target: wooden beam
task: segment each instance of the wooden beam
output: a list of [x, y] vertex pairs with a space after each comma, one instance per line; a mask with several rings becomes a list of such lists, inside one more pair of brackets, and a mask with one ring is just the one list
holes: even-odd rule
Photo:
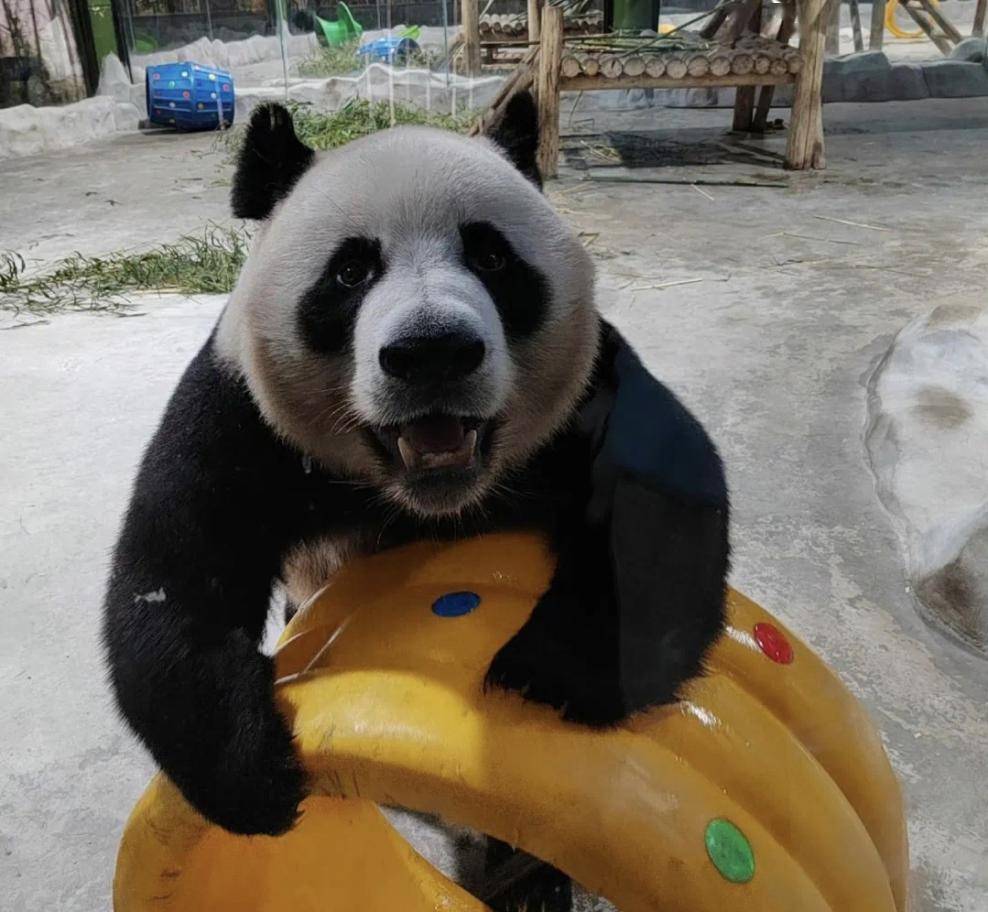
[[904, 9], [936, 46], [944, 56], [949, 56], [952, 46], [944, 34], [936, 29], [933, 21], [927, 14], [925, 10], [913, 5], [908, 2], [901, 2], [900, 7]]
[[464, 56], [464, 68], [466, 75], [471, 76], [479, 75], [481, 71], [481, 56], [479, 10], [479, 0], [461, 0], [461, 29], [463, 34]]
[[635, 77], [623, 76], [608, 79], [597, 76], [588, 76], [584, 75], [559, 79], [559, 86], [562, 91], [585, 91], [636, 88], [687, 88], [779, 85], [796, 83], [799, 76], [791, 74], [765, 74], [749, 73], [744, 75], [730, 74], [723, 76], [716, 76], [709, 74], [699, 77], [688, 76], [677, 78], [666, 75], [657, 77], [647, 76], [647, 69], [645, 75]]
[[832, 14], [826, 0], [803, 0], [800, 9], [800, 51], [803, 62], [803, 67], [796, 81], [786, 156], [786, 167], [795, 170], [825, 168], [824, 141], [822, 115], [822, 83], [826, 26]]
[[958, 43], [964, 38], [959, 31], [945, 16], [939, 8], [938, 5], [930, 0], [917, 0], [927, 13], [951, 42]]
[[881, 50], [883, 45], [885, 26], [886, 0], [872, 0], [869, 45], [869, 50]]
[[[561, 62], [564, 39], [563, 30], [563, 13], [560, 7], [552, 5], [544, 8], [542, 17], [537, 80], [539, 140], [537, 154], [537, 163], [544, 179], [554, 178], [558, 172], [558, 159], [560, 144], [560, 84]], [[608, 80], [612, 83], [618, 80]]]

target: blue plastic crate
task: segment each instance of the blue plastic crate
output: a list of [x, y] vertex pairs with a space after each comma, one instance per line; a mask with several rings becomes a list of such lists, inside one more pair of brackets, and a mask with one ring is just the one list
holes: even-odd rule
[[151, 122], [163, 126], [171, 126], [181, 130], [202, 130], [217, 129], [220, 125], [220, 116], [227, 127], [234, 121], [235, 99], [234, 81], [230, 73], [190, 62], [166, 64], [148, 67], [146, 71], [146, 92], [148, 117]]
[[419, 50], [419, 44], [411, 39], [403, 37], [383, 37], [360, 47], [358, 51], [359, 55], [370, 60], [385, 63], [405, 62], [410, 55]]

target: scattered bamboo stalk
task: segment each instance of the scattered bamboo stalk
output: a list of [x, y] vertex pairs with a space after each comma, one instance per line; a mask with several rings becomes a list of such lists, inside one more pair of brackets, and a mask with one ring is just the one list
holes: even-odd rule
[[878, 231], [890, 231], [891, 229], [884, 227], [867, 224], [854, 221], [821, 215], [812, 216], [817, 219], [851, 226], [861, 228]]

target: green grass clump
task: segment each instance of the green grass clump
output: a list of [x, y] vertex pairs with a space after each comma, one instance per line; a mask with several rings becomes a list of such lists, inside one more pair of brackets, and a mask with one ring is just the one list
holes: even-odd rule
[[395, 102], [393, 106], [386, 101], [371, 101], [353, 98], [337, 111], [332, 113], [317, 112], [308, 104], [290, 104], [296, 131], [301, 141], [318, 150], [333, 149], [357, 138], [397, 125], [415, 124], [431, 126], [465, 133], [473, 121], [473, 114], [469, 112], [455, 115], [429, 111]]
[[121, 252], [102, 257], [89, 257], [76, 253], [55, 262], [52, 269], [38, 274], [27, 275], [27, 263], [22, 255], [10, 251], [0, 251], [0, 310], [17, 313], [48, 314], [60, 311], [121, 311], [129, 305], [125, 295], [133, 292], [224, 293], [231, 291], [247, 254], [249, 235], [243, 230], [210, 225], [201, 236], [186, 236], [171, 244], [164, 244], [144, 252]]
[[353, 41], [338, 47], [327, 47], [321, 48], [318, 54], [300, 61], [297, 67], [299, 76], [314, 77], [328, 77], [336, 75], [351, 73], [362, 68], [362, 64], [358, 55], [359, 41]]

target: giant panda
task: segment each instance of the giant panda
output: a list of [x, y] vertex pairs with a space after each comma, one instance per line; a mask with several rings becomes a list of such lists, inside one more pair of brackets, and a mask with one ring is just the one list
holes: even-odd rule
[[424, 127], [397, 127], [318, 155], [299, 141], [284, 107], [263, 106], [250, 118], [233, 181], [233, 212], [259, 223], [250, 254], [217, 326], [186, 370], [144, 455], [113, 558], [103, 628], [111, 680], [121, 713], [163, 769], [201, 814], [236, 834], [280, 834], [292, 826], [307, 788], [288, 727], [274, 707], [272, 661], [258, 650], [275, 587], [282, 585], [300, 602], [351, 557], [427, 536], [463, 536], [512, 526], [544, 530], [558, 557], [554, 577], [523, 628], [497, 653], [487, 674], [487, 687], [514, 690], [582, 725], [609, 726], [644, 708], [674, 701], [683, 682], [701, 672], [705, 652], [722, 630], [729, 555], [728, 496], [720, 456], [703, 428], [665, 386], [649, 374], [627, 342], [594, 307], [594, 266], [580, 242], [543, 196], [536, 162], [537, 116], [531, 96], [517, 95], [490, 138], [471, 138]]

